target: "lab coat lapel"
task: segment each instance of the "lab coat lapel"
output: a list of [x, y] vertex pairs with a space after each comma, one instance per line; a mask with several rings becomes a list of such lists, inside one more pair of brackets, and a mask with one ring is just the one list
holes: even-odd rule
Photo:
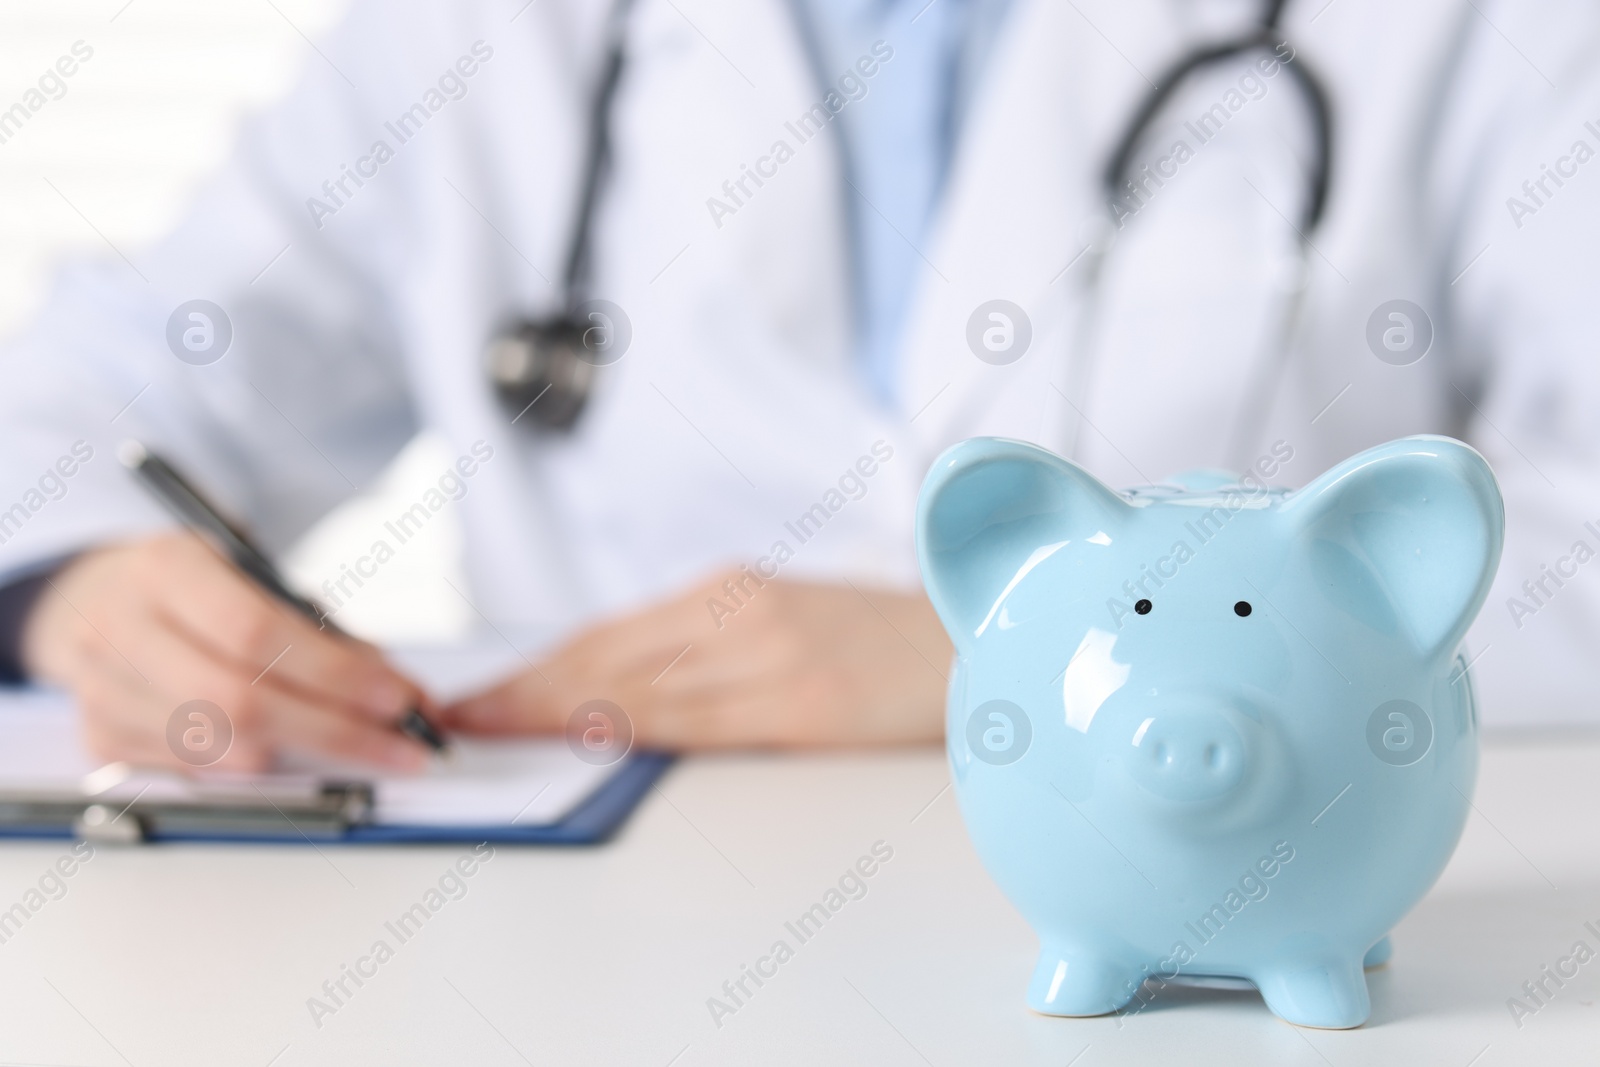
[[[1292, 206], [1299, 185], [1283, 190], [1256, 175], [1259, 195], [1240, 180], [1238, 163], [1216, 148], [1158, 194], [1116, 237], [1114, 251], [1100, 253], [1113, 229], [1100, 185], [1104, 163], [1154, 78], [1191, 44], [1167, 8], [1153, 3], [1064, 5], [1021, 0], [999, 41], [952, 171], [943, 220], [909, 335], [903, 392], [913, 431], [931, 453], [965, 436], [995, 434], [1032, 440], [1070, 455], [1113, 485], [1154, 481], [1187, 467], [1224, 465], [1241, 409], [1254, 403], [1248, 385], [1275, 337], [1276, 293], [1291, 262], [1292, 233], [1260, 196]], [[1004, 299], [1020, 307], [1030, 329], [1027, 351], [996, 366], [980, 357], [991, 301]], [[1290, 96], [1286, 78], [1275, 83], [1264, 106], [1277, 106]], [[1087, 282], [1098, 271], [1099, 289], [1091, 295]]]
[[[1064, 5], [1041, 0], [1017, 0], [972, 102], [949, 179], [943, 209], [908, 331], [900, 390], [912, 433], [931, 455], [965, 436], [992, 434], [1032, 440], [1061, 451], [1069, 446], [1072, 385], [1069, 354], [1080, 323], [1082, 274], [1094, 263], [1090, 243], [1106, 223], [1098, 192], [1099, 152], [1147, 85], [1136, 66], [1147, 70], [1174, 46], [1149, 26], [1166, 24], [1143, 10], [1149, 3]], [[994, 312], [1013, 320], [1010, 352], [988, 351], [983, 331], [998, 328], [989, 341], [1002, 345], [1006, 323], [991, 317]], [[993, 301], [1005, 301], [1022, 310], [1020, 317]]]

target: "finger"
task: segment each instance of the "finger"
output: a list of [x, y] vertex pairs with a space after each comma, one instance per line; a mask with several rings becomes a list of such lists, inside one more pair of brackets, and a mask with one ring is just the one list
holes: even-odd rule
[[686, 696], [662, 695], [629, 708], [637, 746], [675, 751], [715, 751], [742, 748], [791, 748], [847, 740], [829, 709], [816, 707], [798, 680], [793, 683], [773, 683], [717, 688]]
[[478, 734], [515, 734], [556, 732], [564, 728], [566, 715], [572, 708], [562, 710], [569, 690], [565, 685], [558, 688], [531, 667], [494, 686], [446, 705], [440, 712], [441, 724], [448, 729]]
[[718, 648], [685, 679], [672, 677], [695, 657], [699, 646], [676, 647], [658, 642], [653, 658], [641, 658], [653, 647], [648, 640], [632, 647], [639, 655], [599, 656], [569, 648], [559, 651], [537, 669], [529, 669], [488, 690], [453, 702], [442, 710], [442, 724], [451, 729], [480, 734], [518, 734], [557, 732], [564, 728], [566, 719], [578, 705], [589, 699], [609, 699], [625, 707], [646, 701], [656, 686], [664, 693], [692, 696], [723, 686], [751, 682], [770, 674], [786, 660], [770, 642], [728, 643]]
[[786, 632], [765, 628], [736, 633], [731, 631], [692, 644], [671, 664], [645, 680], [650, 688], [658, 693], [690, 696], [708, 690], [748, 684], [786, 672], [793, 668], [802, 655], [801, 643]]
[[409, 772], [421, 770], [427, 763], [429, 752], [420, 742], [385, 726], [367, 720], [331, 714], [306, 704], [287, 702], [278, 706], [265, 724], [264, 731], [276, 749], [312, 753]]
[[181, 557], [163, 580], [170, 585], [158, 601], [164, 611], [193, 641], [252, 677], [269, 668], [278, 680], [317, 698], [331, 699], [358, 708], [375, 717], [393, 719], [422, 698], [421, 690], [387, 664], [376, 650], [360, 642], [320, 629], [297, 613], [271, 599], [204, 545], [191, 540], [174, 549]]
[[753, 717], [759, 714], [762, 702], [751, 698], [745, 691], [732, 692], [720, 690], [701, 694], [689, 699], [672, 696], [660, 696], [636, 703], [630, 711], [636, 746], [671, 751], [702, 751], [732, 748], [761, 747], [768, 743], [775, 728], [771, 723], [762, 725]]
[[590, 699], [612, 700], [633, 721], [637, 743], [670, 748], [732, 747], [753, 742], [752, 720], [758, 724], [763, 694], [780, 675], [753, 678], [743, 685], [712, 684], [679, 692], [662, 691], [640, 681], [564, 679], [560, 684], [548, 684], [529, 670], [487, 691], [455, 702], [444, 709], [444, 722], [450, 729], [469, 734], [498, 735], [560, 733], [574, 710]]
[[[270, 751], [288, 747], [410, 770], [421, 764], [422, 748], [387, 725], [360, 715], [346, 705], [311, 700], [298, 691], [270, 683], [264, 675], [251, 680], [233, 666], [216, 659], [190, 641], [187, 634], [161, 623], [146, 628], [133, 651], [137, 660], [151, 665], [153, 689], [166, 695], [170, 711], [186, 701], [200, 699], [216, 704], [228, 718], [232, 735], [247, 744]], [[157, 713], [164, 737], [166, 717]]]
[[452, 703], [442, 711], [444, 724], [453, 729], [488, 734], [547, 732], [563, 729], [566, 716], [585, 699], [606, 698], [625, 706], [647, 698], [647, 689], [670, 678], [704, 646], [715, 650], [687, 682], [674, 681], [668, 689], [694, 693], [717, 685], [748, 681], [770, 672], [785, 659], [783, 649], [760, 633], [755, 641], [717, 633], [704, 606], [707, 587], [697, 587], [673, 599], [594, 626], [560, 648], [545, 662], [489, 690]]
[[78, 679], [73, 691], [81, 712], [80, 719], [86, 748], [104, 760], [195, 772], [203, 766], [241, 773], [259, 772], [269, 768], [272, 754], [251, 739], [232, 736], [226, 750], [207, 763], [199, 764], [174, 750], [168, 736], [168, 721], [181, 703], [164, 695], [149, 683], [133, 674], [122, 661], [104, 660], [91, 665]]

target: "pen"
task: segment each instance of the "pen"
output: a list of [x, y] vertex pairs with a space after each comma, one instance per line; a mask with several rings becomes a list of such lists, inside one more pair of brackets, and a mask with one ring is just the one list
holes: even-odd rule
[[[299, 612], [322, 628], [344, 636], [343, 631], [323, 615], [312, 602], [294, 593], [285, 583], [273, 565], [243, 534], [224, 519], [171, 465], [136, 441], [128, 440], [117, 449], [120, 461], [137, 476], [144, 487], [188, 527], [210, 541], [241, 571], [267, 593]], [[412, 706], [398, 722], [400, 731], [438, 753], [448, 746], [443, 736], [422, 714], [418, 707]]]

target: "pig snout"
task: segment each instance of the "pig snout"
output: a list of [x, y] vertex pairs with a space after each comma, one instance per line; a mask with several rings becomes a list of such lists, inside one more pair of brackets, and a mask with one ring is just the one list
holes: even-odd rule
[[1137, 726], [1127, 758], [1133, 779], [1156, 797], [1175, 802], [1200, 802], [1218, 799], [1234, 791], [1244, 779], [1247, 759], [1246, 747], [1237, 729], [1222, 715], [1214, 711], [1174, 710], [1147, 715]]

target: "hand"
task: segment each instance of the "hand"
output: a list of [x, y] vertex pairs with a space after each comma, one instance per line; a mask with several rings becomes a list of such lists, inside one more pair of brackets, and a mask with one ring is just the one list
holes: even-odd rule
[[[759, 586], [747, 573], [730, 576], [748, 590], [730, 598], [722, 576], [679, 597], [587, 631], [542, 662], [489, 691], [445, 708], [447, 727], [481, 733], [560, 733], [577, 705], [596, 697], [613, 701], [630, 716], [637, 746], [676, 749], [868, 745], [936, 741], [942, 737], [942, 710], [951, 646], [926, 597], [852, 587], [770, 580]], [[731, 615], [711, 610], [713, 601], [738, 610]]]
[[427, 754], [421, 745], [394, 732], [393, 722], [424, 695], [368, 645], [325, 631], [261, 591], [192, 534], [175, 534], [85, 552], [56, 574], [29, 614], [23, 634], [23, 660], [31, 675], [69, 689], [81, 707], [86, 744], [101, 758], [184, 769], [189, 766], [168, 743], [168, 722], [178, 706], [199, 698], [220, 706], [233, 727], [231, 747], [214, 766], [235, 771], [264, 771], [283, 750], [294, 749], [406, 769], [420, 768]]

